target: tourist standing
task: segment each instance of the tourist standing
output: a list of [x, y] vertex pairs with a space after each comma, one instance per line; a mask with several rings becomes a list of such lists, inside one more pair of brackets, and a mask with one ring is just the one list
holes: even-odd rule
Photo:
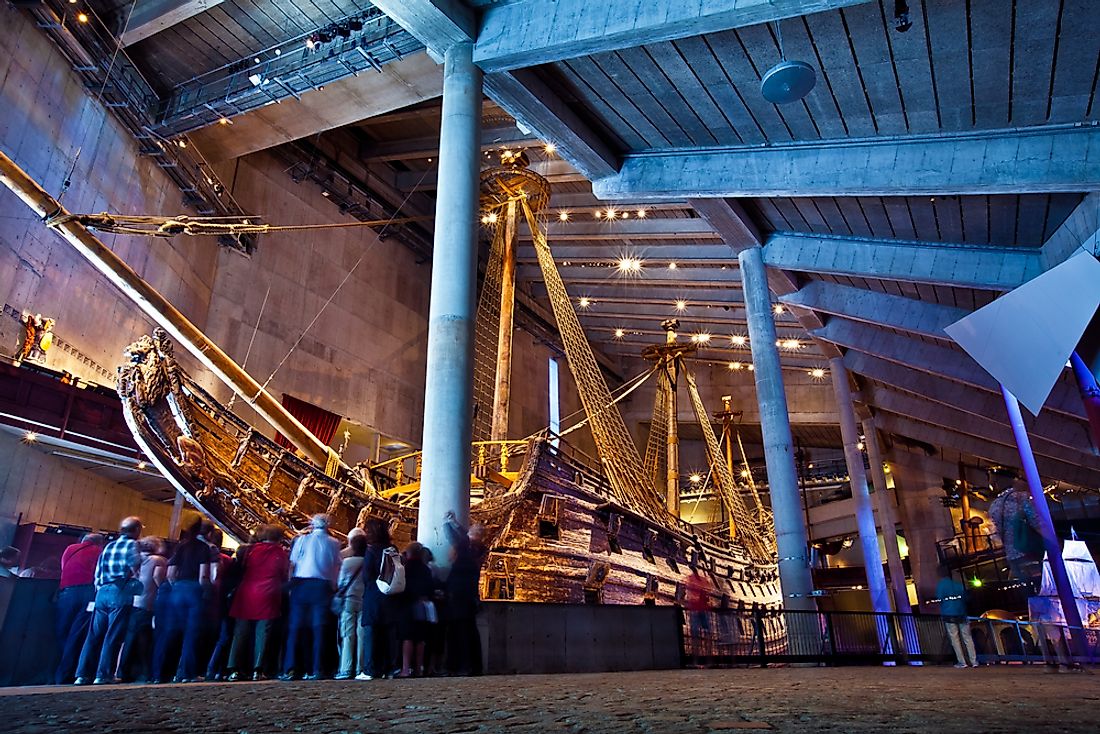
[[947, 633], [957, 659], [956, 668], [978, 667], [975, 646], [968, 621], [965, 597], [965, 588], [961, 582], [953, 578], [946, 567], [940, 566], [941, 577], [936, 588], [936, 595], [940, 604], [940, 613], [943, 619]]
[[198, 651], [204, 618], [203, 585], [209, 585], [217, 561], [213, 556], [210, 545], [202, 538], [203, 521], [200, 517], [189, 527], [168, 562], [167, 578], [170, 585], [168, 617], [163, 627], [159, 624], [153, 664], [153, 682], [160, 682], [164, 669], [169, 648], [177, 641], [181, 641], [180, 656], [174, 680], [180, 683], [197, 681]]
[[483, 543], [484, 527], [478, 524], [472, 525], [467, 532], [458, 522], [453, 512], [448, 512], [445, 518], [445, 529], [451, 544], [451, 554], [452, 566], [446, 582], [448, 619], [447, 642], [447, 668], [450, 673], [456, 675], [481, 675], [482, 668], [480, 636], [475, 618], [479, 607], [480, 573], [487, 551]]
[[[263, 680], [267, 657], [275, 621], [281, 616], [282, 588], [289, 575], [289, 555], [282, 545], [284, 534], [282, 529], [274, 525], [261, 525], [256, 531], [256, 542], [250, 545], [238, 562], [241, 567], [241, 581], [232, 599], [229, 614], [235, 621], [228, 666], [232, 672], [229, 679], [233, 681], [244, 679], [250, 675], [253, 681]], [[250, 643], [252, 653], [250, 666], [246, 662]]]
[[131, 516], [121, 522], [118, 537], [104, 548], [97, 562], [94, 579], [96, 589], [93, 616], [81, 653], [77, 669], [76, 685], [92, 682], [99, 684], [117, 682], [114, 675], [119, 652], [126, 633], [134, 596], [141, 592], [141, 584], [136, 578], [140, 568], [141, 560], [136, 540], [141, 535], [142, 523], [139, 518]]
[[60, 660], [55, 671], [54, 682], [59, 685], [69, 683], [74, 678], [79, 656], [93, 615], [88, 609], [95, 597], [94, 571], [106, 540], [102, 534], [88, 532], [79, 542], [67, 546], [61, 557], [61, 575], [55, 620], [55, 637], [60, 653]]
[[365, 534], [361, 529], [358, 533], [348, 533], [348, 549], [352, 552], [342, 560], [337, 593], [334, 602], [334, 612], [338, 609], [339, 627], [340, 663], [336, 679], [351, 679], [357, 672], [358, 631], [364, 591], [363, 570], [364, 560], [367, 544]]
[[301, 677], [305, 680], [316, 680], [322, 674], [325, 626], [330, 615], [330, 601], [337, 584], [340, 567], [340, 543], [328, 533], [329, 516], [317, 513], [311, 520], [311, 531], [295, 540], [290, 554], [291, 572], [290, 606], [287, 643], [284, 658], [284, 672], [280, 679], [293, 680], [297, 674], [299, 660], [297, 649], [302, 630], [308, 626], [312, 640], [312, 658], [309, 664], [301, 667], [310, 671]]
[[382, 519], [372, 518], [367, 523], [365, 528], [367, 544], [363, 565], [364, 589], [359, 634], [359, 671], [356, 680], [370, 680], [384, 675], [391, 670], [393, 648], [391, 644], [392, 628], [391, 597], [382, 592], [377, 583], [384, 560], [388, 554], [396, 555], [396, 549], [392, 544], [388, 527]]
[[397, 639], [401, 642], [402, 668], [396, 677], [403, 678], [422, 676], [424, 672], [425, 648], [429, 626], [437, 621], [433, 599], [434, 585], [431, 571], [424, 560], [425, 548], [418, 542], [411, 542], [403, 553], [404, 559], [406, 585], [404, 590], [396, 599], [396, 625]]
[[156, 536], [147, 536], [137, 542], [142, 559], [138, 577], [143, 587], [141, 593], [134, 597], [126, 636], [119, 659], [117, 678], [144, 682], [150, 679], [153, 648], [153, 623], [155, 602], [159, 587], [165, 582], [167, 573], [167, 560], [164, 556], [165, 542]]

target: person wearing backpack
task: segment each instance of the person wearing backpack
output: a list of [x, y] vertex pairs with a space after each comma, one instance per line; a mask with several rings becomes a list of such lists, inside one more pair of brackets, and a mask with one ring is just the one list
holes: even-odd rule
[[366, 548], [363, 565], [363, 577], [364, 591], [362, 603], [358, 644], [359, 656], [357, 680], [371, 680], [393, 670], [393, 616], [392, 611], [393, 595], [385, 592], [400, 593], [404, 586], [404, 570], [397, 550], [392, 543], [388, 527], [382, 519], [373, 518], [368, 520], [365, 528]]

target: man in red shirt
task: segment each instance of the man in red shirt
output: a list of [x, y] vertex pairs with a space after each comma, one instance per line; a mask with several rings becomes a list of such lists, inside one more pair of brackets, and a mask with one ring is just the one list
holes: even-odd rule
[[88, 533], [78, 542], [67, 547], [61, 556], [61, 572], [55, 628], [57, 644], [62, 653], [55, 674], [55, 683], [60, 685], [72, 682], [78, 660], [87, 632], [92, 615], [88, 607], [95, 597], [94, 574], [105, 540], [104, 536], [96, 533]]

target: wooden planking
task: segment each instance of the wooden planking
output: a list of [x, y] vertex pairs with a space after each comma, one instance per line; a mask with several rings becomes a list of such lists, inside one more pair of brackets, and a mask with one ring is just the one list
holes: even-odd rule
[[[732, 145], [742, 142], [716, 102], [709, 88], [686, 61], [679, 48], [673, 42], [649, 45], [644, 48], [653, 62], [673, 84], [673, 98], [677, 107], [682, 107], [699, 120], [713, 144], [724, 145]], [[677, 91], [680, 87], [689, 85], [696, 87], [698, 92], [692, 99], [692, 104], [688, 104]]]
[[1003, 3], [980, 2], [972, 4], [970, 24], [972, 39], [971, 48], [974, 100], [973, 120], [978, 128], [990, 128], [1005, 127], [1009, 125], [1010, 69], [1011, 48], [1014, 26], [1013, 12]]
[[759, 94], [759, 84], [760, 76], [766, 69], [757, 69], [752, 60], [746, 53], [738, 34], [732, 31], [706, 35], [708, 44], [718, 62], [737, 90], [740, 98], [744, 100], [747, 108], [769, 142], [781, 142], [794, 140], [791, 130], [775, 105], [769, 103]]
[[[637, 108], [629, 97], [623, 94], [590, 57], [571, 60], [558, 65], [559, 73], [564, 83], [558, 82], [553, 85], [563, 90], [562, 98], [567, 103], [574, 100], [573, 109], [580, 111], [587, 109], [593, 112], [595, 117], [595, 128], [606, 131], [605, 138], [609, 144], [621, 150], [660, 147], [667, 144], [667, 139]], [[594, 94], [594, 84], [602, 84], [604, 94]]]
[[[1065, 0], [1052, 90], [1049, 100], [1049, 118], [1053, 120], [1079, 120], [1087, 117], [1096, 71], [1100, 66], [1100, 33], [1095, 32], [1097, 6], [1095, 0]], [[1080, 34], [1081, 28], [1091, 28], [1092, 32]], [[1087, 63], [1091, 58], [1097, 61], [1093, 64]]]
[[627, 111], [632, 108], [638, 111], [647, 123], [653, 127], [673, 147], [691, 146], [692, 139], [679, 120], [672, 116], [666, 108], [657, 101], [652, 92], [651, 84], [660, 84], [659, 80], [642, 77], [617, 51], [592, 57], [605, 76], [613, 82], [615, 89], [609, 91], [614, 96], [623, 95], [632, 102]]
[[1037, 7], [1032, 3], [1020, 3], [1017, 7], [1013, 82], [1012, 125], [1029, 125], [1042, 123], [1047, 120], [1051, 76], [1053, 71], [1053, 55], [1062, 1], [1050, 0], [1044, 9]]
[[882, 7], [877, 3], [870, 3], [849, 8], [841, 12], [847, 28], [849, 42], [856, 61], [856, 69], [870, 109], [876, 132], [880, 134], [905, 134], [909, 129], [900, 95], [901, 83], [891, 56], [887, 34], [884, 30], [884, 19]]
[[758, 123], [749, 110], [736, 85], [732, 82], [718, 62], [705, 35], [679, 40], [673, 44], [681, 54], [690, 59], [691, 67], [699, 80], [727, 121], [739, 143], [752, 144], [764, 142], [766, 138]]

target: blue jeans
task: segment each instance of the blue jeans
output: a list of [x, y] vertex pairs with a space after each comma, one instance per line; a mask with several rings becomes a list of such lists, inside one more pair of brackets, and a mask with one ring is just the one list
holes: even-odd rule
[[55, 639], [61, 655], [55, 673], [54, 683], [61, 685], [70, 682], [74, 676], [83, 644], [93, 615], [86, 611], [87, 605], [95, 599], [95, 590], [92, 584], [70, 586], [61, 590], [58, 595], [55, 622]]
[[202, 597], [202, 588], [198, 581], [187, 580], [173, 582], [166, 600], [167, 614], [157, 616], [156, 621], [157, 631], [153, 667], [153, 680], [160, 680], [163, 673], [169, 648], [182, 637], [181, 652], [176, 677], [180, 679], [191, 679], [197, 675], [197, 650], [202, 629], [204, 609]]
[[82, 649], [77, 670], [78, 678], [90, 678], [94, 674], [95, 679], [113, 679], [119, 652], [125, 637], [134, 594], [140, 591], [140, 583], [136, 584], [137, 592], [131, 584], [109, 583], [100, 588], [95, 594], [95, 606], [90, 628]]
[[290, 606], [288, 624], [288, 635], [283, 669], [287, 673], [296, 673], [297, 649], [301, 630], [306, 627], [310, 627], [312, 640], [312, 666], [309, 671], [316, 675], [321, 673], [323, 665], [324, 639], [325, 626], [331, 616], [330, 603], [333, 592], [332, 584], [325, 579], [302, 578], [294, 580], [290, 593]]

